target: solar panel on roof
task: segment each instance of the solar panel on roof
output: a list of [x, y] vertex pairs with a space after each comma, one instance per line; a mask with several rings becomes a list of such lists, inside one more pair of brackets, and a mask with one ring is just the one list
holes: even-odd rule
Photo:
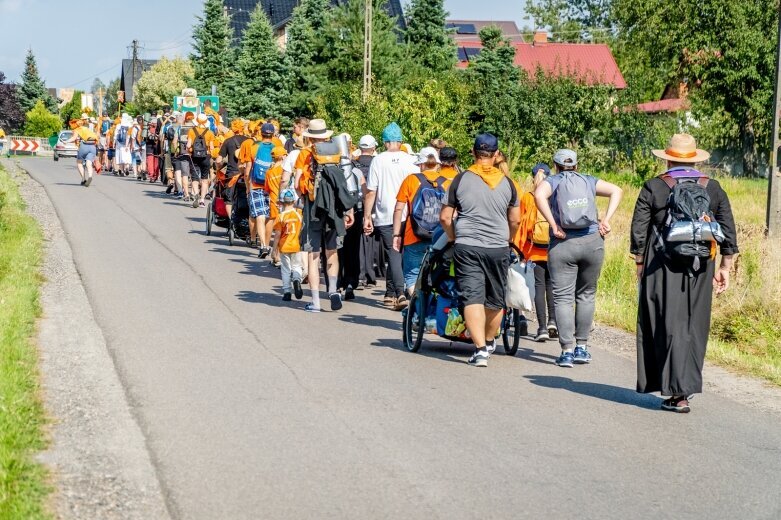
[[476, 57], [480, 54], [481, 50], [480, 48], [468, 48], [464, 49], [468, 60], [470, 61]]
[[477, 34], [477, 30], [475, 24], [456, 24], [457, 34], [462, 34], [466, 35], [469, 34]]
[[467, 52], [466, 54], [466, 49], [462, 47], [458, 47], [458, 60], [462, 62], [464, 61], [468, 61]]

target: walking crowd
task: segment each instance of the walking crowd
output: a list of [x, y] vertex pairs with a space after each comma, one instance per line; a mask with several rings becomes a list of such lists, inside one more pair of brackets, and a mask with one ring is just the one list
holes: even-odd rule
[[[381, 134], [381, 146], [372, 135], [361, 136], [356, 146], [349, 134], [335, 134], [322, 119], [296, 118], [289, 136], [282, 135], [278, 121], [234, 119], [227, 127], [220, 115], [208, 107], [200, 113], [163, 110], [149, 118], [83, 119], [73, 134], [80, 143], [77, 163], [84, 187], [92, 182], [93, 168], [165, 186], [166, 193], [195, 208], [206, 208], [209, 234], [213, 223], [226, 228], [230, 239], [241, 238], [281, 270], [282, 300], [302, 299], [308, 284], [307, 312], [322, 312], [321, 285], [331, 311], [338, 311], [360, 290], [377, 286], [378, 279], [385, 277], [384, 305], [410, 319], [413, 313], [426, 311], [409, 305], [421, 283], [423, 258], [441, 241], [449, 243], [458, 304], [470, 342], [476, 346], [468, 364], [486, 367], [507, 314], [507, 283], [514, 252], [534, 270], [533, 296], [537, 327], [532, 336], [538, 343], [557, 338], [562, 351], [554, 364], [567, 368], [592, 362], [589, 340], [595, 309], [595, 297], [605, 253], [604, 241], [623, 194], [618, 186], [581, 172], [576, 151], [559, 149], [550, 164], [540, 163], [531, 168], [531, 191], [526, 192], [512, 176], [498, 139], [488, 132], [476, 135], [468, 166], [462, 168], [457, 151], [438, 138], [414, 155], [398, 124], [390, 122]], [[709, 329], [712, 294], [726, 291], [733, 259], [738, 252], [734, 220], [727, 195], [717, 182], [694, 167], [709, 158], [690, 135], [679, 134], [654, 154], [666, 162], [666, 172], [646, 182], [637, 201], [631, 227], [631, 254], [637, 266], [639, 301], [637, 341], [638, 355], [638, 392], [661, 392], [663, 409], [688, 413], [690, 395], [702, 392], [702, 371]], [[608, 200], [601, 217], [597, 202], [600, 196]]]

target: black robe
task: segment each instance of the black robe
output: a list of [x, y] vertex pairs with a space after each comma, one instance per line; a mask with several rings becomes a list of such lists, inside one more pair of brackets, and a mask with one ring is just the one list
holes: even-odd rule
[[[702, 392], [702, 372], [710, 328], [714, 269], [716, 263], [712, 260], [704, 261], [696, 272], [688, 265], [670, 259], [657, 248], [656, 230], [663, 226], [670, 189], [664, 181], [658, 177], [646, 182], [636, 202], [631, 229], [631, 254], [644, 255], [644, 271], [640, 284], [637, 332], [638, 393], [660, 392], [663, 396], [685, 396]], [[711, 209], [726, 238], [720, 245], [720, 254], [725, 255], [738, 254], [738, 249], [735, 225], [728, 197], [717, 181], [711, 179], [706, 188], [711, 200]]]

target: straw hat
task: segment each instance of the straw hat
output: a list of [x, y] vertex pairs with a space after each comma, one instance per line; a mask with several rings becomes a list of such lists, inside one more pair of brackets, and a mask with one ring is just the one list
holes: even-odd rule
[[198, 124], [202, 126], [206, 126], [208, 123], [208, 117], [206, 114], [202, 113], [198, 115], [196, 120]]
[[694, 137], [688, 134], [676, 134], [672, 136], [666, 149], [662, 150], [651, 150], [656, 157], [666, 160], [681, 163], [698, 163], [706, 161], [710, 156], [709, 152], [698, 148]]
[[327, 129], [326, 122], [322, 119], [314, 119], [310, 121], [308, 129], [304, 131], [302, 135], [305, 137], [314, 138], [328, 139], [333, 135], [333, 131]]

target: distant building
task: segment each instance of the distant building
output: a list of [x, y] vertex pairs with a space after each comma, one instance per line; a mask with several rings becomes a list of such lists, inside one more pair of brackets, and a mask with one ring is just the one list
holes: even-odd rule
[[451, 36], [456, 42], [473, 41], [479, 42], [479, 31], [485, 27], [491, 26], [495, 26], [499, 28], [505, 38], [509, 38], [513, 43], [523, 43], [524, 39], [517, 26], [514, 21], [490, 20], [446, 20], [446, 28], [451, 31]]
[[[609, 47], [604, 44], [548, 42], [546, 31], [536, 31], [532, 43], [512, 42], [515, 49], [515, 65], [522, 68], [532, 76], [539, 68], [549, 76], [569, 76], [590, 85], [611, 85], [618, 89], [624, 89], [627, 85]], [[464, 68], [480, 54], [482, 46], [479, 40], [467, 40], [458, 42], [458, 67]]]
[[[292, 17], [293, 9], [300, 4], [300, 0], [223, 0], [225, 11], [229, 17], [234, 34], [234, 43], [238, 44], [241, 40], [244, 31], [249, 22], [251, 13], [260, 2], [268, 17], [279, 45], [284, 47], [287, 40], [287, 25]], [[389, 15], [397, 18], [400, 29], [405, 30], [406, 26], [400, 0], [386, 0], [385, 7]], [[330, 0], [333, 5], [344, 5], [348, 0]]]
[[128, 59], [122, 59], [119, 91], [120, 90], [125, 92], [125, 102], [133, 102], [133, 87], [140, 78], [143, 73], [151, 68], [159, 60], [136, 60]]
[[60, 88], [56, 97], [56, 99], [59, 99], [59, 106], [61, 107], [68, 103], [72, 100], [75, 93], [75, 89], [71, 88]]

